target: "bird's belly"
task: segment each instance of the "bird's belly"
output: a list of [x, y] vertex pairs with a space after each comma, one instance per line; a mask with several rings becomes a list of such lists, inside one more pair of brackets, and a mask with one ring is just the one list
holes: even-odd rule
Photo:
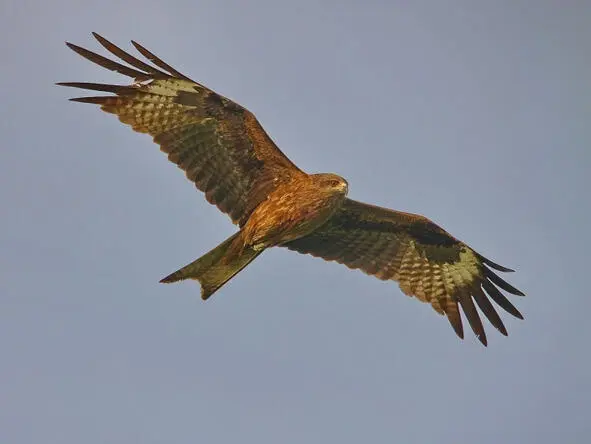
[[268, 201], [262, 204], [254, 211], [245, 227], [247, 243], [261, 249], [286, 243], [305, 236], [313, 232], [325, 223], [339, 207], [341, 202], [336, 202], [332, 199], [304, 201], [299, 200], [288, 201], [284, 199], [280, 201]]

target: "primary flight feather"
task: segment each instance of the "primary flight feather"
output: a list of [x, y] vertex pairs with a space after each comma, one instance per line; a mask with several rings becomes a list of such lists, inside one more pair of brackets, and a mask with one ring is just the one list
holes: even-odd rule
[[331, 173], [307, 174], [291, 162], [272, 141], [253, 114], [243, 107], [183, 75], [136, 42], [131, 43], [151, 64], [144, 62], [97, 34], [92, 33], [104, 48], [127, 65], [117, 62], [67, 42], [71, 49], [96, 64], [134, 79], [130, 85], [117, 85], [77, 82], [58, 83], [62, 85], [113, 94], [70, 99], [74, 101], [96, 104], [139, 132], [148, 133], [168, 156], [205, 195], [207, 200], [229, 216], [240, 229], [234, 235], [195, 261], [166, 277], [161, 282], [172, 282], [193, 278], [201, 283], [203, 299], [207, 299], [267, 248], [279, 246], [344, 264], [384, 280], [396, 280], [404, 293], [429, 303], [439, 313], [445, 315], [460, 339], [464, 336], [460, 308], [478, 339], [486, 346], [487, 340], [477, 307], [504, 336], [508, 332], [490, 299], [513, 316], [522, 319], [522, 315], [500, 290], [516, 295], [524, 294], [498, 276], [492, 269], [503, 272], [513, 271], [487, 259], [425, 217], [370, 205], [347, 198], [348, 184], [342, 177]]

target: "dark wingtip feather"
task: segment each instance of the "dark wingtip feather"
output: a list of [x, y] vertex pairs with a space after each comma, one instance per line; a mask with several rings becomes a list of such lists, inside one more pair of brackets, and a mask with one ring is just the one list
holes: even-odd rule
[[481, 343], [486, 346], [487, 344], [487, 340], [483, 325], [477, 310], [472, 299], [471, 295], [465, 291], [461, 291], [458, 297], [459, 302], [472, 330]]
[[151, 74], [156, 78], [168, 78], [171, 76], [160, 70], [140, 60], [136, 57], [125, 51], [97, 33], [93, 32], [92, 34], [101, 45], [112, 54], [136, 68]]
[[69, 101], [94, 104], [103, 105], [107, 100], [112, 98], [112, 96], [97, 96], [93, 97], [82, 97], [72, 98], [68, 99]]
[[67, 47], [77, 53], [82, 55], [81, 53], [85, 51], [85, 49], [73, 43], [66, 41], [65, 43]]
[[151, 77], [145, 73], [121, 64], [91, 51], [66, 41], [66, 45], [81, 56], [92, 62], [109, 70], [137, 79], [148, 79]]
[[105, 92], [109, 92], [122, 95], [126, 93], [132, 93], [138, 91], [132, 87], [126, 86], [105, 84], [85, 82], [60, 82], [56, 85], [63, 86], [84, 89]]
[[477, 287], [472, 291], [472, 295], [477, 304], [483, 313], [489, 321], [499, 332], [505, 336], [509, 335], [508, 334], [506, 328], [503, 323], [500, 317], [494, 308], [492, 304], [486, 296], [481, 288]]
[[517, 310], [516, 309], [516, 313], [511, 313], [516, 317], [521, 320], [524, 320], [524, 316]]
[[65, 44], [72, 50], [76, 52], [82, 51], [82, 52], [86, 51], [85, 49], [73, 43], [66, 41]]
[[517, 318], [524, 319], [523, 315], [517, 309], [489, 280], [485, 280], [482, 282], [482, 286], [488, 295], [503, 309]]
[[463, 328], [460, 324], [459, 328], [456, 328], [456, 325], [452, 324], [451, 324], [456, 334], [459, 338], [463, 340], [464, 339], [464, 335]]
[[485, 264], [498, 271], [505, 272], [513, 272], [516, 271], [512, 269], [507, 267], [502, 266], [496, 263], [476, 252], [475, 251], [476, 256]]
[[154, 54], [140, 44], [133, 40], [131, 42], [136, 49], [145, 57], [151, 62], [155, 65], [162, 69], [173, 76], [192, 82], [192, 80], [169, 65], [162, 60]]
[[525, 294], [508, 283], [492, 271], [485, 268], [485, 274], [488, 279], [493, 283], [502, 289], [514, 295], [521, 296], [525, 296]]
[[462, 322], [458, 307], [457, 302], [453, 302], [451, 307], [448, 306], [448, 309], [445, 311], [447, 319], [457, 335], [460, 339], [464, 339], [464, 334]]
[[480, 341], [483, 346], [487, 347], [488, 344], [486, 335], [484, 333], [481, 335], [477, 335], [478, 340]]

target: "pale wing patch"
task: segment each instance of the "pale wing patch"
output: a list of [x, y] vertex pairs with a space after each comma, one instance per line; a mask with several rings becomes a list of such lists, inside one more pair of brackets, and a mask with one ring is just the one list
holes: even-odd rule
[[135, 131], [157, 134], [176, 128], [195, 123], [206, 123], [187, 112], [192, 107], [178, 103], [176, 99], [180, 91], [195, 94], [203, 93], [204, 89], [192, 82], [180, 79], [164, 79], [141, 81], [135, 82], [132, 87], [138, 90], [138, 94], [129, 96], [125, 95], [111, 97], [101, 108], [105, 111], [119, 115], [119, 121], [131, 125]]
[[164, 96], [173, 97], [177, 96], [179, 91], [194, 93], [199, 93], [203, 91], [203, 88], [195, 84], [195, 83], [180, 79], [163, 79], [134, 82], [133, 86], [139, 89], [139, 90], [153, 94]]
[[480, 264], [473, 252], [467, 249], [460, 252], [458, 261], [454, 263], [446, 263], [442, 264], [442, 269], [447, 277], [445, 282], [449, 282], [452, 288], [455, 286], [454, 281], [455, 276], [462, 281], [462, 275], [467, 281], [471, 282], [474, 280], [474, 276], [478, 276], [481, 272], [479, 268]]

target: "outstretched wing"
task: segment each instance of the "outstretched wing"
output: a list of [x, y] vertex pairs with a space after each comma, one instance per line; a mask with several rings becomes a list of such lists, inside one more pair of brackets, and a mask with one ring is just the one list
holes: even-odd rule
[[105, 68], [133, 78], [135, 82], [129, 85], [116, 85], [74, 82], [58, 83], [59, 85], [111, 93], [115, 95], [75, 98], [70, 100], [101, 105], [102, 110], [117, 115], [122, 122], [130, 125], [136, 131], [150, 134], [168, 156], [169, 160], [177, 164], [206, 196], [207, 200], [229, 215], [234, 222], [242, 225], [256, 206], [280, 183], [288, 180], [294, 174], [303, 174], [279, 149], [265, 132], [253, 114], [238, 104], [193, 81], [165, 63], [136, 42], [132, 42], [136, 48], [153, 66], [138, 59], [97, 34], [92, 33], [104, 48], [130, 66], [119, 63], [67, 42], [70, 48], [87, 59]]
[[472, 329], [482, 343], [487, 344], [485, 332], [474, 302], [489, 320], [503, 335], [508, 335], [505, 326], [489, 299], [517, 318], [523, 319], [522, 315], [501, 292], [499, 288], [515, 295], [524, 295], [498, 276], [491, 269], [506, 272], [513, 271], [488, 260], [423, 216], [395, 211], [347, 199], [341, 209], [324, 225], [312, 234], [285, 244], [289, 249], [341, 263], [382, 279], [398, 281], [403, 292], [431, 305], [439, 314], [445, 314], [459, 337], [463, 339], [463, 329], [459, 308], [460, 306]]

